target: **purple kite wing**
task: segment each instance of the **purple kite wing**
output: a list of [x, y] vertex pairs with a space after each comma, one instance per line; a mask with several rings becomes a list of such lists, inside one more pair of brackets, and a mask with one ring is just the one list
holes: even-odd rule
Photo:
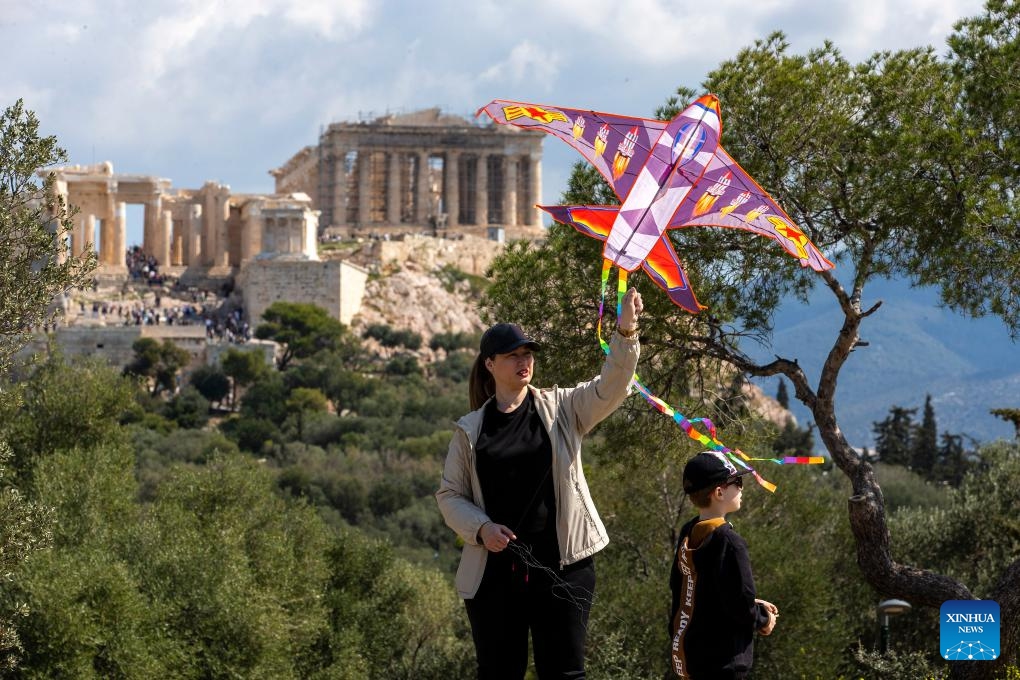
[[478, 110], [476, 116], [484, 112], [495, 122], [548, 133], [558, 137], [581, 153], [604, 177], [622, 202], [630, 192], [639, 171], [644, 165], [667, 122], [612, 114], [546, 105], [540, 105], [504, 100], [495, 100]]
[[834, 266], [807, 237], [803, 231], [765, 190], [758, 185], [720, 145], [703, 175], [675, 212], [667, 228], [683, 228], [699, 226], [733, 228], [750, 231], [775, 240], [792, 256], [798, 259], [802, 266], [823, 272]]

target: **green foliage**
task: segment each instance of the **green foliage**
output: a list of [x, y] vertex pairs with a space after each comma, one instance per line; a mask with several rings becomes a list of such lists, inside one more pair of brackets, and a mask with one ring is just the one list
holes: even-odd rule
[[161, 488], [135, 542], [133, 558], [148, 596], [163, 608], [166, 635], [177, 643], [172, 658], [181, 677], [242, 675], [249, 677], [296, 677], [302, 664], [307, 663], [327, 621], [321, 602], [321, 591], [328, 569], [322, 557], [331, 539], [309, 509], [292, 506], [270, 493], [271, 478], [254, 463], [237, 457], [221, 457], [198, 469], [178, 468]]
[[[7, 464], [13, 455], [5, 442], [0, 439], [0, 574], [4, 574], [4, 582], [9, 581], [12, 574], [35, 552], [50, 545], [52, 540], [53, 511], [25, 497], [17, 488], [10, 486]], [[7, 602], [0, 609], [0, 673], [5, 675], [16, 667], [22, 650], [22, 643], [18, 631], [18, 621], [28, 614], [29, 610], [22, 602]]]
[[15, 591], [4, 598], [5, 608], [21, 598], [31, 609], [23, 625], [26, 652], [22, 672], [27, 677], [52, 676], [89, 678], [112, 677], [136, 677], [169, 672], [159, 655], [161, 648], [157, 637], [141, 630], [151, 626], [151, 611], [121, 555], [125, 539], [125, 530], [138, 522], [132, 452], [127, 446], [98, 444], [88, 448], [70, 449], [43, 457], [36, 472], [34, 488], [37, 502], [55, 509], [55, 547], [30, 559], [18, 575]]
[[236, 409], [238, 387], [246, 387], [259, 379], [268, 371], [263, 354], [259, 351], [245, 351], [230, 348], [221, 356], [220, 363], [223, 371], [231, 380], [231, 403]]
[[144, 428], [136, 427], [129, 430], [135, 456], [136, 474], [139, 484], [139, 498], [146, 502], [151, 501], [155, 494], [156, 490], [174, 466], [183, 464], [192, 465], [202, 465], [217, 456], [238, 453], [238, 446], [220, 432], [205, 430], [183, 430], [164, 433]]
[[774, 454], [781, 455], [808, 456], [813, 454], [814, 448], [814, 440], [811, 427], [800, 429], [792, 419], [788, 419], [773, 441], [771, 448]]
[[854, 651], [854, 656], [859, 672], [854, 674], [864, 680], [940, 680], [950, 677], [945, 663], [934, 663], [929, 655], [916, 651], [899, 652], [891, 650], [884, 654], [859, 648]]
[[950, 502], [951, 495], [945, 483], [933, 481], [916, 472], [902, 466], [876, 462], [874, 466], [875, 475], [882, 490], [887, 512], [894, 513], [902, 508], [924, 508], [933, 509], [946, 507]]
[[[462, 606], [448, 583], [433, 571], [414, 568], [400, 561], [394, 561], [387, 545], [381, 542], [367, 542], [355, 532], [344, 532], [329, 554], [329, 563], [335, 565], [331, 580], [327, 604], [331, 609], [334, 621], [341, 625], [330, 642], [329, 651], [335, 656], [331, 668], [363, 668], [361, 678], [464, 678], [473, 675], [474, 656]], [[357, 647], [361, 653], [355, 658], [348, 650]]]
[[282, 377], [277, 373], [269, 373], [264, 375], [249, 387], [241, 401], [241, 415], [248, 418], [264, 419], [278, 426], [282, 425], [288, 414], [286, 403], [289, 391]]
[[917, 410], [896, 406], [891, 407], [888, 415], [883, 421], [873, 423], [876, 436], [876, 452], [882, 463], [907, 467], [930, 481], [958, 486], [970, 466], [962, 435], [945, 432], [938, 438], [934, 411], [930, 396], [926, 397], [922, 423], [914, 423], [913, 416]]
[[474, 360], [473, 355], [463, 352], [452, 352], [443, 360], [433, 364], [432, 369], [437, 377], [445, 379], [457, 383], [467, 383]]
[[234, 442], [242, 450], [259, 455], [267, 453], [275, 444], [282, 442], [284, 438], [279, 427], [272, 422], [257, 416], [243, 416], [227, 419], [220, 424], [221, 431]]
[[189, 362], [190, 356], [187, 351], [177, 346], [172, 340], [166, 339], [162, 343], [152, 338], [142, 337], [133, 343], [134, 358], [124, 367], [124, 375], [132, 375], [144, 379], [151, 387], [151, 394], [156, 395], [164, 390], [173, 393], [177, 386], [177, 377], [182, 368]]
[[873, 424], [875, 436], [876, 453], [883, 462], [891, 465], [910, 466], [915, 426], [913, 416], [916, 412], [917, 408], [909, 409], [895, 405], [890, 408], [889, 415], [882, 421]]
[[896, 538], [900, 553], [894, 558], [920, 561], [968, 583], [977, 598], [986, 595], [1006, 567], [1020, 557], [1020, 529], [1015, 520], [1015, 509], [1020, 503], [1020, 451], [1015, 443], [996, 442], [980, 448], [982, 467], [967, 474], [958, 490], [946, 492], [949, 502], [948, 507], [904, 509], [893, 515], [890, 521], [890, 530]]
[[465, 272], [450, 265], [446, 265], [435, 274], [444, 285], [445, 289], [449, 292], [453, 292], [456, 287], [463, 282], [467, 282], [468, 288], [468, 294], [471, 298], [478, 299], [484, 292], [490, 283], [488, 279]]
[[319, 389], [298, 387], [291, 390], [286, 402], [286, 406], [296, 426], [298, 441], [303, 440], [305, 421], [309, 414], [326, 411], [328, 404], [327, 398]]
[[0, 427], [5, 430], [14, 455], [12, 462], [15, 473], [19, 478], [28, 479], [37, 460], [55, 451], [77, 447], [89, 448], [117, 437], [118, 421], [133, 408], [135, 388], [130, 381], [120, 376], [103, 361], [91, 359], [78, 359], [69, 364], [59, 355], [53, 354], [43, 363], [37, 366], [17, 388], [16, 400], [9, 400], [0, 405], [6, 407]]
[[776, 399], [777, 403], [785, 409], [789, 409], [789, 396], [785, 380], [781, 379], [780, 378], [777, 390]]
[[363, 337], [377, 340], [382, 346], [391, 348], [400, 347], [404, 347], [412, 351], [420, 348], [422, 343], [422, 339], [420, 334], [407, 330], [396, 330], [385, 324], [372, 324], [367, 327], [363, 333]]
[[948, 41], [950, 49], [949, 60], [962, 89], [960, 101], [969, 153], [977, 173], [968, 200], [971, 212], [959, 233], [945, 234], [945, 247], [931, 269], [928, 281], [936, 278], [937, 266], [944, 270], [939, 279], [950, 284], [942, 287], [943, 299], [955, 308], [974, 315], [993, 314], [1002, 317], [1015, 337], [1020, 325], [1020, 254], [1016, 246], [1020, 239], [1020, 197], [1015, 190], [1020, 182], [1020, 8], [1014, 0], [988, 0], [981, 15], [959, 21]]
[[911, 444], [911, 468], [927, 478], [934, 477], [938, 450], [938, 433], [934, 409], [931, 402], [931, 395], [926, 395], [922, 419], [915, 432]]
[[386, 364], [385, 371], [386, 375], [399, 376], [406, 376], [420, 373], [421, 369], [416, 358], [410, 355], [396, 355]]
[[91, 252], [80, 257], [71, 257], [68, 239], [72, 229], [74, 211], [56, 195], [53, 174], [46, 174], [40, 184], [36, 172], [67, 160], [66, 152], [58, 146], [55, 136], [39, 136], [39, 122], [33, 112], [26, 110], [20, 99], [0, 113], [0, 261], [3, 265], [0, 269], [0, 375], [7, 375], [12, 357], [26, 344], [32, 330], [50, 319], [51, 302], [62, 292], [87, 285], [96, 263], [95, 254]]
[[990, 410], [991, 414], [1012, 424], [1016, 430], [1016, 435], [1017, 439], [1020, 439], [1020, 409], [1014, 408], [998, 408]]
[[349, 331], [341, 322], [329, 316], [327, 311], [313, 304], [281, 302], [274, 302], [263, 314], [264, 323], [256, 327], [256, 337], [263, 339], [270, 339], [285, 345], [283, 355], [279, 358], [278, 365], [281, 370], [286, 368], [294, 358], [302, 359], [324, 350], [346, 353], [352, 351]]
[[188, 382], [206, 399], [213, 404], [222, 402], [231, 391], [231, 383], [229, 377], [220, 366], [202, 365], [191, 372], [188, 377]]
[[430, 348], [434, 350], [442, 349], [448, 352], [453, 352], [459, 349], [472, 349], [477, 348], [480, 339], [477, 334], [464, 332], [437, 333], [433, 336], [429, 344]]
[[204, 427], [209, 419], [209, 402], [195, 387], [187, 386], [165, 403], [161, 414], [182, 428], [195, 429]]

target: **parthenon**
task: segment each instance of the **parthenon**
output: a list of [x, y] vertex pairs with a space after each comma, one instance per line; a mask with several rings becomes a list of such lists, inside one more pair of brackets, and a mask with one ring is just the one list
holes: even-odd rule
[[441, 114], [438, 108], [409, 114], [384, 116], [369, 122], [333, 123], [320, 134], [318, 145], [305, 147], [278, 169], [270, 171], [276, 180], [276, 193], [301, 192], [309, 195], [320, 214], [320, 229], [345, 236], [426, 231], [438, 235], [461, 233], [486, 237], [491, 228], [503, 229], [508, 238], [533, 238], [541, 234], [540, 212], [534, 205], [541, 202], [541, 133], [493, 125], [479, 126], [460, 117]]

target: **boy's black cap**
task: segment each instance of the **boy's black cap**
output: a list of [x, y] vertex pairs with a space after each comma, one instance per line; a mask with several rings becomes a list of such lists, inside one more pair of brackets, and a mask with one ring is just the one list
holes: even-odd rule
[[750, 473], [749, 469], [738, 469], [724, 454], [714, 451], [703, 451], [689, 460], [685, 467], [683, 475], [683, 482], [684, 492], [688, 494], [723, 484], [731, 478]]
[[480, 344], [480, 352], [483, 357], [490, 357], [496, 354], [505, 354], [511, 352], [521, 346], [528, 345], [534, 350], [539, 350], [542, 346], [524, 333], [518, 325], [507, 323], [500, 323], [491, 327], [483, 334]]

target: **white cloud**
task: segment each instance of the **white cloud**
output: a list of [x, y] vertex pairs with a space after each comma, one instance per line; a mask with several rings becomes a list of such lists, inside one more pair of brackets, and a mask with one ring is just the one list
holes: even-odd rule
[[553, 85], [559, 73], [559, 66], [561, 59], [558, 53], [538, 46], [528, 40], [515, 45], [506, 58], [484, 70], [478, 78], [483, 82], [507, 82], [515, 85], [527, 81], [537, 84], [541, 87], [547, 89]]

